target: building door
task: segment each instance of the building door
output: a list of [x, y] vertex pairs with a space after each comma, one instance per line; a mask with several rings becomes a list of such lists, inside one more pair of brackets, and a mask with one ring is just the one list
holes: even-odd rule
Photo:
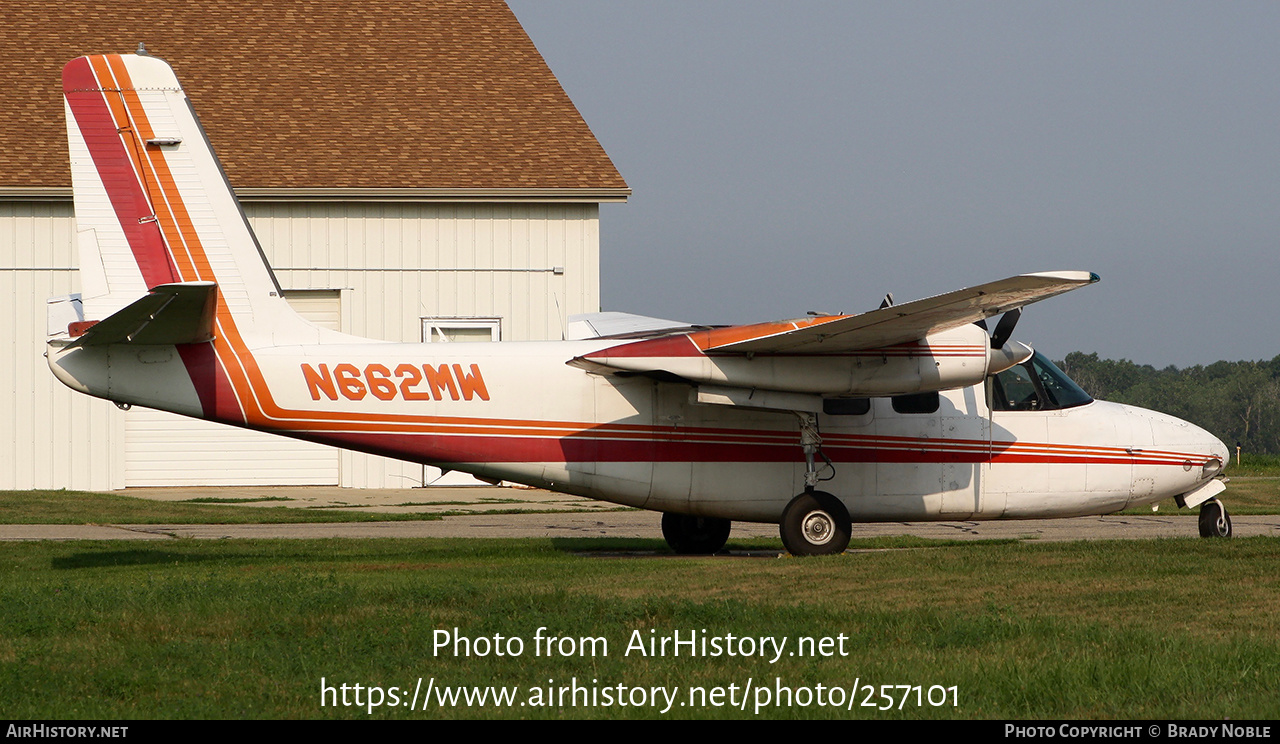
[[[125, 487], [172, 486], [206, 486], [339, 485], [341, 453], [335, 448], [134, 406], [125, 415]], [[304, 317], [321, 326], [340, 330], [341, 305], [339, 290], [303, 290], [286, 292], [286, 300]]]

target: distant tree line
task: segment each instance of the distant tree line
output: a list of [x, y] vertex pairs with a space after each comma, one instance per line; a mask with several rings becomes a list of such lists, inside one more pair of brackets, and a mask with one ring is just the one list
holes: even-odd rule
[[1161, 369], [1124, 360], [1099, 359], [1096, 353], [1073, 352], [1056, 364], [1092, 396], [1098, 399], [1134, 405], [1166, 413], [1196, 424], [1217, 436], [1233, 450], [1239, 442], [1245, 454], [1280, 454], [1280, 355], [1269, 361], [1216, 362], [1207, 366], [1194, 366], [1182, 369], [1171, 366]]

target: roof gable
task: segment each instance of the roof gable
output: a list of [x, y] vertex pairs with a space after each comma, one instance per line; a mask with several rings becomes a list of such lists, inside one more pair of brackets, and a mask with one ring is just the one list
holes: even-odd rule
[[56, 6], [22, 3], [8, 9], [0, 31], [0, 82], [8, 93], [0, 114], [0, 187], [65, 187], [70, 183], [59, 79], [63, 63], [82, 54], [132, 52], [140, 41], [175, 68], [231, 180], [237, 188], [286, 189], [626, 189], [626, 184], [503, 0], [364, 0], [354, 3], [279, 0], [177, 3], [145, 0], [106, 4], [89, 0], [66, 0]]

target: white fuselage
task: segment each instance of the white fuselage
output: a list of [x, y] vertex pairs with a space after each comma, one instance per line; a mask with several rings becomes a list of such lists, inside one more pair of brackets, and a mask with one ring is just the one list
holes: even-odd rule
[[[1172, 496], [1189, 505], [1213, 498], [1227, 453], [1222, 443], [1198, 428], [1157, 414], [1087, 400], [1069, 384], [1036, 364], [1031, 348], [1008, 338], [1021, 307], [1099, 281], [1095, 273], [1076, 271], [1024, 274], [865, 313], [568, 342], [395, 344], [348, 337], [310, 325], [289, 307], [173, 70], [161, 60], [145, 55], [98, 55], [70, 60], [62, 73], [81, 272], [74, 321], [51, 323], [49, 362], [57, 377], [75, 390], [112, 400], [676, 514], [783, 523], [783, 542], [805, 554], [839, 548], [847, 526], [831, 493], [855, 521], [1035, 517], [1103, 513]], [[728, 532], [665, 519], [680, 542], [715, 551]], [[921, 396], [929, 397], [928, 413], [899, 413], [894, 406]], [[855, 404], [838, 396], [878, 396], [864, 412]], [[991, 335], [976, 323], [1004, 314]], [[999, 390], [1000, 410], [989, 411], [988, 389]], [[796, 520], [781, 519], [792, 502]]]
[[[776, 522], [789, 501], [805, 488], [805, 463], [795, 414], [693, 402], [692, 385], [640, 376], [591, 374], [566, 363], [617, 341], [444, 344], [357, 343], [330, 337], [326, 343], [303, 346], [250, 345], [232, 350], [226, 340], [188, 347], [119, 345], [51, 349], [50, 364], [63, 382], [92, 395], [257, 429], [649, 509], [751, 521]], [[1058, 411], [990, 411], [985, 384], [941, 392], [937, 412], [897, 413], [890, 398], [873, 398], [866, 414], [818, 416], [823, 451], [834, 469], [822, 468], [820, 489], [838, 496], [856, 521], [1034, 518], [1107, 513], [1184, 494], [1204, 485], [1226, 460], [1226, 447], [1212, 435], [1183, 421], [1140, 409], [1098, 401]]]

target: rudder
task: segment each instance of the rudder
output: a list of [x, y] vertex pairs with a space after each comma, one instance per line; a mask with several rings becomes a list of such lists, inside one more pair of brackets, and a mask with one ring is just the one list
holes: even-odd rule
[[77, 58], [64, 67], [63, 76], [85, 316], [93, 321], [106, 318], [157, 286], [185, 282], [214, 282], [218, 285], [219, 316], [246, 338], [299, 323], [287, 304], [186, 95], [171, 67], [161, 59], [139, 55], [103, 55]]

